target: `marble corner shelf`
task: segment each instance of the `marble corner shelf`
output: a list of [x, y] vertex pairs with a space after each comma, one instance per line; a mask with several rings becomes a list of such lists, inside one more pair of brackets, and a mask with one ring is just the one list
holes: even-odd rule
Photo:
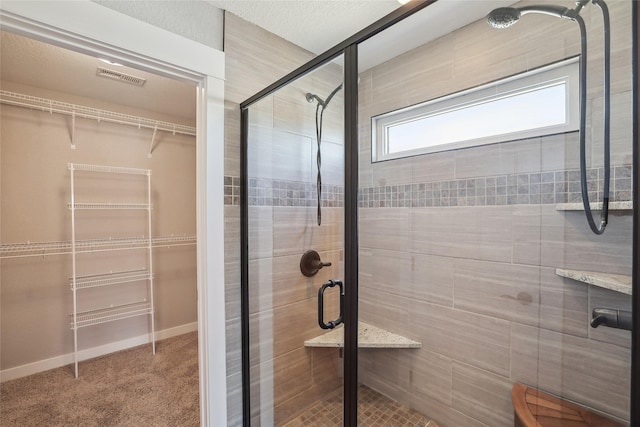
[[557, 275], [599, 287], [630, 295], [632, 294], [632, 276], [605, 273], [571, 270], [557, 268], [556, 273]]
[[[609, 211], [631, 211], [633, 208], [633, 201], [620, 201], [616, 202], [609, 202]], [[577, 203], [564, 203], [556, 204], [556, 210], [561, 211], [583, 211], [584, 207], [582, 202]], [[602, 210], [602, 202], [594, 202], [589, 204], [592, 210]]]
[[[422, 348], [421, 343], [368, 324], [363, 322], [359, 322], [358, 327], [358, 348]], [[343, 327], [339, 327], [312, 339], [305, 341], [305, 347], [317, 347], [340, 348], [344, 348], [344, 336]]]

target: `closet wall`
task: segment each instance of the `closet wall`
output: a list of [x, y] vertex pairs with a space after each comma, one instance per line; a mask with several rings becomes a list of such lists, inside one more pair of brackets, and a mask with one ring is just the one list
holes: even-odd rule
[[[70, 184], [68, 162], [151, 169], [152, 236], [196, 236], [195, 137], [157, 131], [152, 158], [148, 157], [153, 130], [87, 119], [76, 119], [74, 131], [75, 149], [71, 149], [72, 117], [2, 104], [0, 119], [2, 123], [0, 138], [0, 235], [2, 244], [33, 242], [71, 241], [71, 218], [67, 204], [70, 200]], [[9, 369], [54, 358], [54, 365], [63, 356], [73, 352], [73, 334], [70, 329], [69, 316], [73, 309], [69, 280], [71, 276], [71, 255], [4, 258], [0, 263], [0, 329], [1, 337], [0, 366], [5, 381]], [[193, 243], [184, 246], [158, 247], [153, 250], [156, 323], [157, 338], [184, 333], [197, 328], [196, 291], [196, 247]], [[146, 335], [149, 331], [149, 316], [144, 316], [79, 329], [79, 350], [103, 346], [102, 352], [112, 349], [114, 343]], [[0, 89], [159, 120], [195, 126], [195, 120], [173, 117], [48, 90], [2, 81]], [[97, 213], [94, 223], [86, 222], [84, 230], [104, 223], [106, 229], [132, 237], [147, 234], [134, 217], [121, 228], [110, 222], [111, 213]], [[101, 270], [122, 254], [96, 253], [90, 261]], [[122, 292], [124, 287], [103, 290], [106, 301], [108, 292]]]

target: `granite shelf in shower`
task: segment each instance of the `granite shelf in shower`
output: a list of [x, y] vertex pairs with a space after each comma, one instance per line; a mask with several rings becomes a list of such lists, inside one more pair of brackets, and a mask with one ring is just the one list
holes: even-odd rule
[[[358, 348], [422, 348], [421, 343], [400, 335], [395, 334], [385, 330], [368, 324], [363, 322], [359, 322], [358, 327]], [[340, 348], [344, 346], [344, 331], [342, 326], [311, 339], [304, 342], [306, 347], [317, 347]]]
[[626, 294], [631, 295], [632, 291], [632, 276], [605, 273], [584, 271], [560, 269], [559, 268], [555, 270], [557, 275], [592, 285]]
[[[609, 211], [631, 211], [633, 208], [633, 201], [620, 201], [616, 202], [609, 202]], [[582, 202], [577, 203], [564, 203], [556, 204], [556, 210], [561, 211], [583, 211], [584, 207]], [[602, 202], [594, 202], [589, 204], [592, 210], [602, 210]]]

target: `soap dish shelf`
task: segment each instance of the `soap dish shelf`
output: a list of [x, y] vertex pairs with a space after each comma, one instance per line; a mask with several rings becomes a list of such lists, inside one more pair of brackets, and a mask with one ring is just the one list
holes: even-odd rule
[[[609, 202], [608, 210], [611, 211], [623, 213], [633, 210], [633, 201], [617, 201], [615, 202]], [[582, 202], [576, 203], [560, 203], [556, 204], [556, 211], [584, 211], [584, 206]], [[591, 209], [597, 211], [602, 210], [603, 202], [594, 202], [589, 204]]]
[[605, 273], [575, 270], [562, 269], [557, 268], [555, 273], [559, 276], [582, 282], [591, 285], [629, 295], [632, 294], [632, 276]]

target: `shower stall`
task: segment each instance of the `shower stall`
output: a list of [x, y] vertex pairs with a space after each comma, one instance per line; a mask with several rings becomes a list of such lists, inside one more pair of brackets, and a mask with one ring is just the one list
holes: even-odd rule
[[638, 363], [637, 220], [637, 7], [634, 1], [492, 1], [438, 0], [408, 4], [301, 67], [242, 103], [241, 250], [243, 423], [248, 426], [362, 425], [371, 426], [511, 426], [523, 416], [513, 409], [520, 389], [541, 392], [587, 411], [568, 414], [532, 412], [542, 426], [546, 417], [595, 416], [619, 426], [640, 424]]

